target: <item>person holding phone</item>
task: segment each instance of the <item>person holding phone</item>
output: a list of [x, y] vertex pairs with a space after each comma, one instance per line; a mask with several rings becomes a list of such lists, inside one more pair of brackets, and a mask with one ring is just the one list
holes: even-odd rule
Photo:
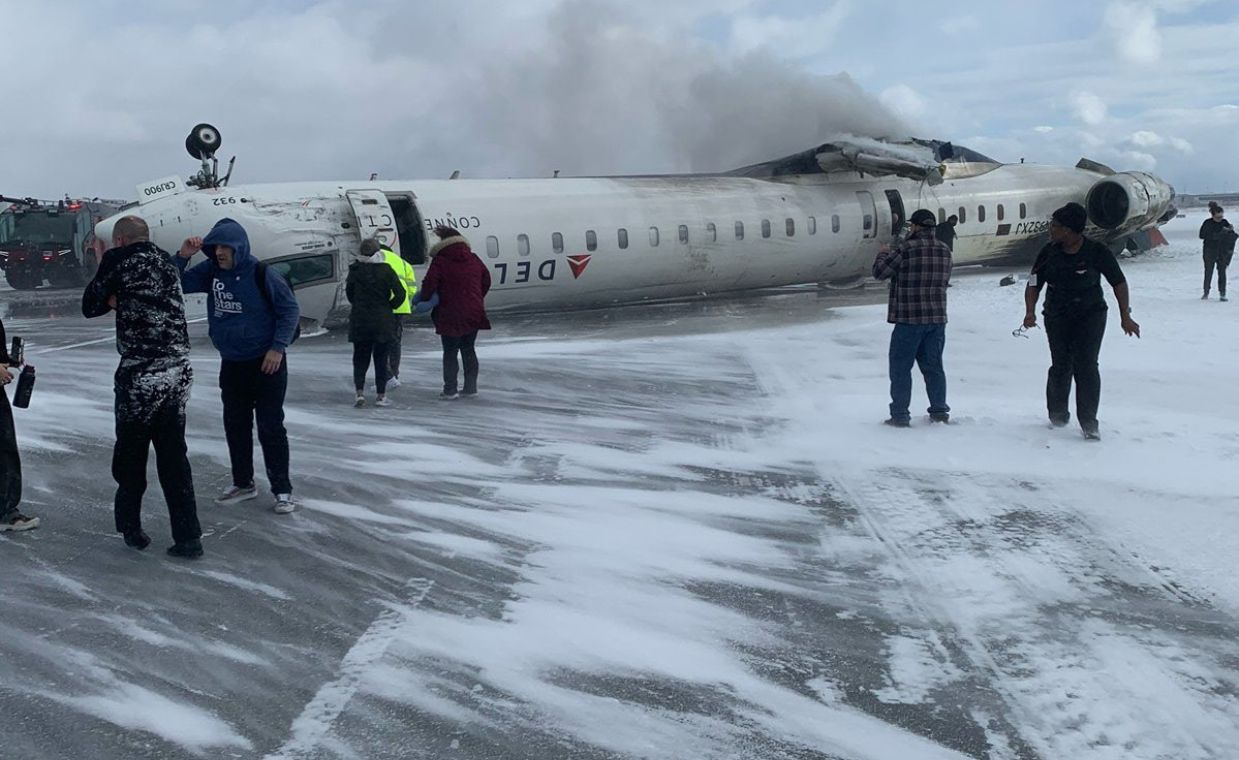
[[22, 484], [21, 464], [17, 444], [14, 420], [7, 394], [7, 387], [14, 379], [15, 375], [9, 368], [18, 366], [14, 358], [9, 355], [7, 338], [0, 318], [0, 386], [5, 389], [0, 391], [0, 532], [23, 531], [37, 528], [40, 522], [38, 518], [25, 516], [18, 507], [21, 500]]

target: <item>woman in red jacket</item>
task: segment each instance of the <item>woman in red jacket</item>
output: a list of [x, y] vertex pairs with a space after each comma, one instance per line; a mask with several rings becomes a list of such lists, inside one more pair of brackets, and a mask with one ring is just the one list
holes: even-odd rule
[[[475, 350], [475, 343], [479, 329], [491, 329], [483, 303], [491, 284], [489, 269], [472, 251], [467, 240], [455, 229], [441, 226], [434, 231], [441, 239], [430, 251], [432, 260], [418, 292], [418, 300], [427, 301], [437, 294], [441, 300], [431, 315], [442, 344], [444, 385], [440, 398], [455, 399], [462, 395], [469, 397], [476, 396], [479, 366]], [[463, 358], [464, 380], [463, 389], [458, 393], [458, 352]]]

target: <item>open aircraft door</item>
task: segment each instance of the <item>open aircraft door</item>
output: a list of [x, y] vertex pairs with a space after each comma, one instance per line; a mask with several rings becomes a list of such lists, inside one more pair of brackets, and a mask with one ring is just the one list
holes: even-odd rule
[[396, 253], [401, 254], [399, 237], [397, 233], [396, 218], [385, 194], [377, 190], [348, 190], [346, 196], [357, 220], [360, 239], [364, 240], [373, 237]]
[[858, 191], [856, 194], [859, 201], [863, 224], [863, 239], [869, 239], [876, 238], [878, 234], [878, 229], [876, 207], [872, 194], [866, 191]]

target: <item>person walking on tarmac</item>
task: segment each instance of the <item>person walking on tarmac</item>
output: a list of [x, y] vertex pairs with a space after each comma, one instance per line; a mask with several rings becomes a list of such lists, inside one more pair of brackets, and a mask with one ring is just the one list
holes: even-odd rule
[[1123, 273], [1113, 253], [1103, 245], [1082, 235], [1088, 218], [1084, 207], [1077, 203], [1070, 203], [1053, 213], [1049, 229], [1050, 241], [1040, 252], [1033, 266], [1025, 293], [1026, 311], [1022, 326], [1029, 329], [1036, 326], [1035, 309], [1042, 289], [1048, 288], [1043, 313], [1051, 357], [1047, 380], [1046, 399], [1050, 422], [1055, 428], [1069, 424], [1068, 400], [1074, 378], [1077, 418], [1084, 436], [1091, 440], [1100, 440], [1097, 416], [1101, 387], [1098, 357], [1105, 331], [1108, 309], [1100, 282], [1103, 276], [1112, 288], [1119, 307], [1121, 328], [1128, 335], [1140, 338], [1140, 327], [1130, 316], [1129, 289]]
[[413, 312], [412, 305], [417, 292], [416, 276], [413, 267], [394, 251], [377, 240], [385, 261], [392, 269], [405, 287], [406, 299], [394, 311], [396, 315], [396, 327], [394, 340], [390, 343], [388, 352], [389, 376], [387, 388], [389, 391], [399, 387], [401, 383], [399, 376], [402, 350], [402, 339], [405, 322]]
[[36, 517], [28, 517], [19, 510], [22, 492], [22, 475], [14, 421], [7, 394], [2, 386], [8, 386], [15, 377], [9, 368], [15, 366], [13, 357], [9, 357], [7, 340], [2, 319], [0, 319], [0, 532], [23, 531], [37, 528], [41, 521]]
[[405, 287], [395, 272], [387, 263], [376, 239], [362, 240], [356, 260], [350, 265], [346, 281], [346, 296], [351, 306], [349, 317], [349, 341], [353, 343], [353, 368], [356, 393], [355, 407], [365, 406], [364, 392], [366, 375], [372, 358], [375, 368], [376, 406], [385, 407], [392, 403], [386, 397], [388, 378], [390, 345], [396, 334], [397, 315], [393, 311], [407, 299]]
[[900, 428], [909, 428], [912, 385], [911, 371], [914, 364], [920, 366], [929, 399], [928, 413], [932, 422], [948, 423], [950, 409], [946, 401], [947, 382], [942, 363], [947, 321], [947, 290], [952, 270], [951, 250], [934, 235], [936, 219], [932, 212], [919, 208], [910, 218], [909, 237], [893, 248], [883, 246], [873, 264], [872, 274], [878, 280], [890, 280], [888, 321], [894, 325], [889, 346], [890, 415], [885, 424]]
[[1226, 294], [1226, 272], [1233, 255], [1236, 241], [1239, 236], [1224, 215], [1224, 209], [1215, 202], [1209, 202], [1210, 218], [1205, 220], [1201, 226], [1199, 236], [1203, 243], [1204, 278], [1202, 300], [1207, 300], [1210, 293], [1215, 265], [1217, 270], [1219, 300], [1224, 302], [1228, 300]]
[[956, 230], [956, 226], [958, 222], [958, 215], [952, 214], [944, 222], [937, 225], [935, 231], [937, 239], [941, 241], [953, 252], [954, 243], [957, 236]]
[[[294, 339], [299, 321], [299, 306], [285, 277], [253, 256], [245, 229], [234, 220], [226, 218], [216, 223], [205, 239], [192, 236], [183, 243], [175, 259], [185, 293], [209, 293], [208, 316], [210, 338], [221, 356], [219, 380], [223, 410], [223, 423], [230, 457], [232, 484], [215, 499], [217, 504], [232, 504], [258, 497], [254, 480], [253, 433], [255, 422], [276, 513], [285, 514], [295, 511], [290, 474], [290, 454], [284, 410], [288, 379], [287, 349]], [[208, 259], [188, 269], [188, 261], [201, 249]]]
[[[430, 313], [443, 347], [443, 390], [439, 397], [449, 400], [477, 396], [479, 367], [475, 347], [478, 331], [491, 328], [485, 311], [484, 300], [491, 286], [490, 270], [472, 251], [467, 240], [455, 228], [440, 226], [435, 231], [440, 240], [430, 251], [432, 259], [423, 281], [419, 297], [421, 301], [429, 301], [438, 295], [442, 300]], [[459, 356], [463, 359], [464, 379], [463, 389], [458, 392]]]
[[188, 359], [190, 349], [180, 277], [169, 255], [150, 242], [147, 222], [133, 215], [117, 220], [113, 230], [113, 247], [104, 253], [92, 281], [86, 287], [81, 304], [84, 317], [95, 318], [116, 310], [116, 346], [121, 357], [114, 381], [116, 432], [112, 471], [118, 486], [115, 498], [115, 524], [128, 546], [143, 550], [151, 543], [141, 524], [141, 503], [147, 484], [146, 476], [149, 447], [154, 444], [160, 484], [168, 505], [175, 544], [167, 550], [169, 555], [190, 559], [202, 556], [201, 532], [185, 438], [186, 408], [194, 375]]

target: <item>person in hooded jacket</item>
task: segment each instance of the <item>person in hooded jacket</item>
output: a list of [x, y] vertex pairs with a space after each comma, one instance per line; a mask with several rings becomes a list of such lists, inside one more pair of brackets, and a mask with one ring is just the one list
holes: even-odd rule
[[1207, 300], [1210, 293], [1214, 269], [1216, 265], [1219, 297], [1219, 301], [1227, 301], [1226, 290], [1226, 272], [1233, 255], [1236, 241], [1239, 237], [1229, 221], [1224, 218], [1224, 209], [1214, 201], [1209, 206], [1210, 218], [1205, 220], [1201, 226], [1199, 236], [1203, 243], [1204, 278], [1202, 300]]
[[351, 306], [349, 318], [349, 340], [354, 346], [353, 358], [354, 384], [356, 391], [355, 407], [365, 406], [364, 390], [366, 377], [372, 358], [375, 366], [376, 406], [389, 406], [391, 402], [386, 397], [386, 388], [390, 372], [389, 349], [397, 334], [397, 314], [393, 312], [406, 300], [406, 288], [394, 270], [388, 265], [377, 241], [372, 238], [362, 242], [355, 260], [350, 265], [346, 281], [346, 296]]
[[141, 527], [141, 502], [147, 486], [147, 458], [152, 443], [155, 450], [158, 476], [168, 507], [175, 544], [167, 550], [169, 555], [190, 559], [202, 556], [201, 532], [185, 437], [186, 409], [194, 376], [188, 358], [190, 346], [179, 274], [168, 254], [149, 241], [149, 227], [140, 217], [128, 216], [117, 221], [113, 229], [113, 247], [103, 254], [97, 270], [82, 296], [82, 313], [92, 319], [116, 310], [116, 347], [122, 358], [114, 377], [116, 433], [112, 472], [118, 486], [115, 497], [115, 524], [128, 546], [144, 550], [152, 541]]
[[[475, 346], [478, 331], [491, 328], [485, 310], [484, 301], [492, 283], [489, 269], [472, 251], [466, 238], [453, 228], [442, 226], [434, 230], [441, 240], [430, 250], [431, 262], [419, 292], [419, 299], [427, 301], [439, 295], [441, 301], [430, 314], [443, 348], [443, 390], [440, 395], [443, 399], [455, 399], [462, 395], [469, 397], [477, 395], [479, 367]], [[464, 361], [464, 388], [458, 392], [458, 353]]]
[[[255, 422], [276, 513], [286, 514], [295, 510], [290, 474], [290, 450], [285, 423], [284, 405], [288, 381], [286, 352], [296, 333], [300, 309], [286, 278], [253, 256], [245, 228], [227, 217], [216, 223], [205, 239], [193, 236], [184, 242], [175, 258], [185, 293], [207, 293], [209, 334], [221, 357], [219, 380], [223, 409], [223, 420], [233, 482], [215, 501], [221, 504], [232, 504], [258, 497], [254, 480], [253, 433]], [[207, 260], [188, 268], [188, 261], [201, 249]]]

